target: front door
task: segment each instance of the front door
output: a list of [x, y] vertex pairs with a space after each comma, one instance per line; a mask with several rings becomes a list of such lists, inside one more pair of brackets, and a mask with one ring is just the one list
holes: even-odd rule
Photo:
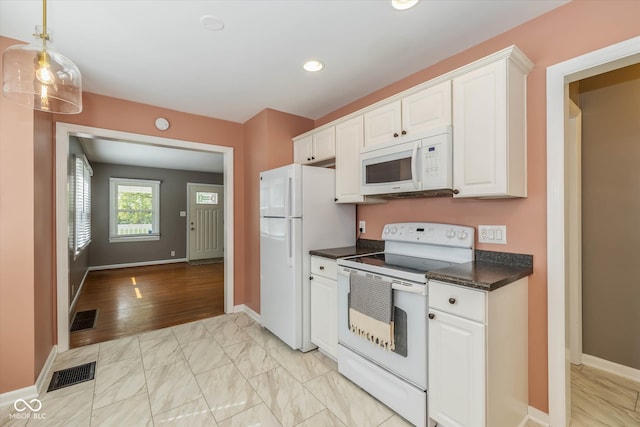
[[188, 184], [189, 203], [188, 218], [188, 231], [189, 235], [188, 260], [198, 260], [212, 258], [219, 258], [224, 256], [224, 250], [223, 246], [224, 236], [223, 209], [223, 186], [206, 184]]

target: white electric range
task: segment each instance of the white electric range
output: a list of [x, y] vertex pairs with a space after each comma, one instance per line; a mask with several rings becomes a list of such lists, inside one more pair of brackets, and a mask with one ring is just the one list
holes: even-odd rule
[[[474, 260], [474, 227], [436, 223], [395, 223], [384, 226], [382, 238], [385, 242], [385, 252], [340, 259], [338, 261], [338, 366], [340, 372], [416, 426], [427, 426], [427, 343], [428, 285], [425, 273]], [[387, 350], [349, 331], [350, 283], [354, 276], [391, 283], [392, 294], [395, 350]]]

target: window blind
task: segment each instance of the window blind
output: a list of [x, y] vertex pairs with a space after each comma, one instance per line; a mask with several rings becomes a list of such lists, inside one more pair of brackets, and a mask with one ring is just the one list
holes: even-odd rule
[[82, 250], [88, 246], [91, 240], [91, 178], [93, 172], [85, 156], [76, 156], [75, 161], [75, 189], [74, 187], [75, 199], [74, 250], [74, 255], [78, 255]]

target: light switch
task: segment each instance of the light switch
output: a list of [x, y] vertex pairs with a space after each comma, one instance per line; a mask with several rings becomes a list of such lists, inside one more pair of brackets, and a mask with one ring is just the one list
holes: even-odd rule
[[186, 213], [187, 215], [186, 211], [180, 211], [180, 217], [186, 217]]

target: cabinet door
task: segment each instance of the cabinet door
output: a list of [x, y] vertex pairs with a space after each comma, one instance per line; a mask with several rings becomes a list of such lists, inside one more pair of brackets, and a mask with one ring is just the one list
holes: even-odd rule
[[312, 136], [311, 135], [301, 139], [294, 141], [294, 163], [303, 164], [307, 164], [312, 162], [313, 142]]
[[365, 129], [364, 140], [364, 149], [373, 147], [380, 144], [386, 144], [401, 136], [401, 103], [399, 100], [383, 106], [364, 114], [364, 125]]
[[332, 357], [337, 359], [337, 349], [338, 343], [337, 332], [337, 282], [317, 275], [313, 275], [310, 286], [311, 290], [311, 341], [326, 353]]
[[507, 160], [506, 145], [507, 141], [506, 126], [507, 113], [506, 90], [506, 72], [505, 59], [472, 71], [453, 80], [453, 124], [454, 188], [459, 191], [456, 197], [495, 196], [506, 195], [507, 186], [506, 177]]
[[429, 417], [441, 425], [449, 427], [477, 427], [485, 425], [486, 380], [485, 371], [485, 328], [483, 324], [447, 314], [430, 308], [429, 313], [434, 316], [428, 320], [428, 333]]
[[364, 199], [360, 194], [360, 178], [361, 168], [359, 156], [364, 141], [363, 120], [363, 116], [359, 116], [339, 124], [335, 127], [336, 137], [336, 201], [339, 203], [348, 203], [359, 202]]
[[330, 127], [314, 134], [313, 135], [313, 147], [312, 160], [316, 162], [333, 158], [335, 157], [335, 127]]
[[451, 109], [451, 81], [449, 80], [442, 83], [419, 92], [402, 99], [402, 130], [405, 131], [407, 136], [412, 139], [422, 137], [428, 130], [445, 126], [450, 126], [452, 114]]

